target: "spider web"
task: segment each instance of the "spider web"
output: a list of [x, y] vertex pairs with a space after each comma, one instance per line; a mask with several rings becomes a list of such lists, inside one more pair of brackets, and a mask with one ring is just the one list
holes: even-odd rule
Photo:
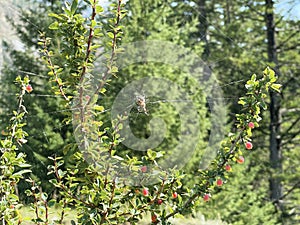
[[[163, 99], [157, 100], [150, 96], [146, 96], [146, 108], [150, 115], [152, 110], [157, 107], [161, 104], [163, 104], [182, 101], [183, 102], [191, 100], [186, 99]], [[23, 19], [35, 27], [37, 35], [43, 29], [33, 22], [24, 17], [16, 5], [11, 4], [7, 6], [7, 8], [17, 14], [18, 17]], [[27, 71], [20, 69], [16, 69], [17, 72], [22, 75], [29, 75], [31, 80], [34, 82], [39, 78], [48, 80], [50, 77], [46, 75], [42, 74], [37, 74], [31, 71]], [[54, 94], [37, 94], [33, 92], [29, 95], [31, 99], [32, 98], [42, 98], [46, 100], [46, 102], [48, 98], [62, 98]], [[70, 109], [56, 110], [52, 111], [45, 107], [43, 113], [49, 114], [49, 115], [65, 113], [66, 112], [71, 112], [76, 109]], [[223, 35], [228, 40], [236, 47], [242, 48], [236, 44], [231, 38], [223, 34], [222, 30], [217, 27], [213, 28], [218, 31], [219, 35]], [[54, 131], [59, 131], [65, 127], [72, 126], [69, 124], [58, 124], [57, 126], [53, 126], [52, 129]], [[133, 96], [132, 104], [134, 105], [132, 113], [139, 115], [144, 114], [144, 112], [139, 112]], [[230, 85], [235, 85], [245, 81], [243, 79], [238, 81], [234, 81], [226, 84], [221, 85], [220, 87], [223, 88]], [[233, 95], [226, 98], [221, 98], [228, 102], [232, 101], [236, 101], [240, 96]], [[214, 62], [210, 64], [213, 68], [213, 64], [218, 63], [226, 60], [223, 57], [218, 59], [214, 59]], [[16, 93], [10, 92], [0, 92], [1, 95], [8, 95], [15, 96]], [[2, 109], [5, 116], [9, 117], [13, 116], [13, 114]], [[38, 116], [30, 113], [25, 116], [28, 118], [33, 119]], [[108, 108], [99, 113], [104, 114], [110, 112], [112, 108]], [[44, 131], [42, 131], [43, 136], [48, 144], [49, 139]], [[207, 102], [213, 101], [216, 99], [210, 98], [206, 98]], [[206, 22], [210, 25], [213, 25], [208, 21]], [[38, 50], [36, 50], [36, 54], [39, 54]], [[1, 66], [0, 68], [2, 72], [3, 66]], [[5, 76], [3, 73], [1, 79]], [[0, 122], [8, 122], [3, 120]], [[38, 136], [30, 136], [34, 138]], [[203, 37], [200, 37], [201, 40]], [[130, 105], [127, 106], [130, 107]]]

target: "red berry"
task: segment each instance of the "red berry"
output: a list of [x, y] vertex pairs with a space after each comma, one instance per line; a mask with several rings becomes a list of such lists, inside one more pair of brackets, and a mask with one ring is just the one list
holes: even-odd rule
[[149, 193], [148, 189], [146, 188], [144, 188], [142, 192], [144, 196], [147, 196]]
[[157, 221], [157, 217], [154, 213], [151, 217], [152, 222], [155, 223]]
[[143, 166], [140, 168], [141, 172], [145, 173], [146, 171], [147, 173], [147, 166]]
[[249, 128], [253, 129], [255, 126], [253, 122], [249, 122], [248, 125]]
[[243, 164], [244, 162], [244, 157], [243, 156], [239, 156], [239, 159], [238, 157], [237, 161], [239, 164]]
[[252, 143], [248, 141], [245, 145], [246, 149], [251, 150], [253, 147]]
[[218, 179], [216, 183], [218, 187], [219, 186], [222, 186], [223, 184], [223, 183], [222, 179]]
[[228, 163], [225, 167], [226, 172], [227, 171], [231, 171], [231, 167]]
[[161, 205], [163, 201], [162, 199], [158, 199], [157, 202], [158, 205]]
[[10, 205], [10, 209], [14, 209], [16, 207], [14, 205]]
[[33, 91], [33, 89], [31, 85], [29, 84], [28, 84], [25, 89], [27, 89], [25, 90], [29, 93]]
[[210, 197], [210, 195], [209, 194], [205, 194], [203, 197], [203, 199], [205, 202], [209, 201]]
[[177, 192], [174, 192], [172, 195], [173, 198], [177, 198], [178, 196]]

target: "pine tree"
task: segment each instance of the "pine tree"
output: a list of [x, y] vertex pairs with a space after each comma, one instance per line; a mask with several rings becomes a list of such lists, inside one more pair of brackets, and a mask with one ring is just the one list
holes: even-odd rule
[[[124, 36], [121, 47], [140, 41], [149, 42], [156, 40], [163, 45], [164, 41], [190, 49], [196, 50], [201, 53], [202, 49], [197, 41], [190, 41], [189, 38], [197, 29], [196, 25], [197, 17], [187, 17], [188, 21], [183, 18], [184, 12], [181, 8], [185, 3], [176, 3], [173, 1], [165, 1], [163, 2], [154, 0], [138, 1], [133, 0], [126, 3], [126, 9], [128, 13], [124, 21]], [[153, 131], [149, 129], [151, 119], [156, 117], [162, 119], [167, 126], [167, 131], [164, 141], [154, 151], [164, 151], [171, 158], [179, 158], [175, 155], [183, 155], [182, 149], [176, 149], [180, 135], [180, 130], [184, 124], [180, 124], [180, 115], [172, 105], [190, 101], [184, 97], [180, 97], [179, 94], [171, 90], [162, 83], [148, 87], [140, 87], [132, 95], [128, 105], [133, 107], [129, 116], [130, 126], [134, 136], [141, 140], [147, 139], [151, 136]], [[104, 97], [104, 101], [108, 103], [104, 108], [110, 108], [114, 97], [121, 90], [132, 82], [147, 77], [151, 79], [164, 79], [168, 82], [178, 84], [180, 88], [184, 89], [186, 93], [195, 92], [187, 95], [195, 105], [200, 121], [200, 138], [199, 145], [192, 160], [187, 167], [192, 174], [199, 166], [199, 160], [205, 146], [204, 140], [207, 136], [207, 130], [209, 126], [208, 118], [206, 118], [207, 109], [205, 105], [205, 95], [200, 89], [199, 81], [189, 79], [184, 67], [189, 65], [181, 65], [176, 68], [162, 62], [166, 59], [161, 59], [161, 62], [142, 62], [130, 65], [122, 69], [119, 73], [118, 78], [113, 80], [110, 86], [108, 97]], [[146, 98], [147, 113], [137, 109], [136, 98], [141, 95]], [[125, 150], [124, 154], [132, 154], [132, 151], [127, 151], [126, 146], [122, 146]], [[155, 127], [152, 129], [157, 129], [162, 131], [161, 127]], [[135, 151], [135, 154], [143, 154], [145, 153]], [[153, 46], [153, 51], [160, 50]], [[150, 91], [151, 88], [157, 91]], [[170, 156], [174, 153], [174, 157]], [[147, 97], [147, 92], [150, 93]], [[184, 7], [191, 7], [187, 5]]]

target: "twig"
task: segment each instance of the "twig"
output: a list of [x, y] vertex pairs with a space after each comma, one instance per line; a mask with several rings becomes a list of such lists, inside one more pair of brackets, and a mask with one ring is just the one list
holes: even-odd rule
[[[91, 47], [93, 38], [94, 29], [91, 24], [89, 31], [89, 35], [87, 45], [85, 61], [84, 65], [81, 72], [79, 84], [81, 84], [82, 83], [86, 73], [87, 69], [87, 67], [91, 51]], [[80, 114], [80, 118], [82, 125], [84, 122], [84, 116], [83, 97], [83, 87], [84, 86], [80, 85], [79, 96], [79, 102]], [[93, 4], [92, 5], [92, 10], [91, 18], [90, 20], [92, 25], [92, 21], [94, 21], [96, 14], [96, 0], [94, 0]], [[87, 104], [88, 106], [89, 102], [89, 100]]]
[[[109, 66], [103, 75], [102, 80], [102, 81], [99, 86], [96, 90], [95, 93], [97, 93], [102, 89], [105, 84], [105, 82], [109, 75], [111, 71], [111, 67], [116, 54], [116, 46], [118, 30], [117, 28], [120, 22], [121, 10], [121, 4], [122, 0], [118, 0], [117, 13], [116, 23], [114, 25], [113, 33], [112, 48], [112, 52], [109, 61]], [[89, 104], [91, 99], [90, 99], [87, 104]]]
[[277, 203], [281, 200], [282, 200], [295, 190], [296, 188], [300, 188], [300, 181], [299, 181], [291, 187], [287, 192], [286, 190], [286, 193], [282, 195], [282, 196], [277, 199], [273, 200], [272, 203]]
[[69, 101], [68, 97], [65, 94], [63, 89], [63, 85], [59, 82], [59, 78], [57, 73], [52, 62], [50, 54], [48, 50], [47, 49], [47, 42], [45, 36], [44, 39], [44, 51], [47, 61], [48, 64], [51, 71], [55, 77], [55, 81], [57, 84], [59, 88], [59, 91], [66, 101]]
[[59, 222], [59, 224], [63, 224], [64, 217], [65, 213], [65, 209], [67, 205], [66, 201], [64, 198], [63, 205], [61, 215]]

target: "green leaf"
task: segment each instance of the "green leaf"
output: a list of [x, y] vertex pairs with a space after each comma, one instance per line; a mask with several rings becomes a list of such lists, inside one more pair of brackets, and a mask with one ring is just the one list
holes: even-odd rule
[[102, 7], [99, 5], [97, 5], [96, 8], [96, 13], [98, 14], [104, 11], [103, 7]]
[[48, 197], [47, 193], [42, 192], [44, 193], [41, 194], [41, 198], [43, 201], [47, 201]]
[[71, 11], [72, 15], [74, 15], [77, 9], [78, 5], [78, 0], [73, 0], [71, 7]]
[[92, 20], [91, 23], [91, 28], [94, 28], [97, 24], [98, 23], [94, 20]]
[[150, 148], [147, 152], [147, 157], [148, 155], [149, 159], [153, 161], [153, 159], [154, 161], [157, 156], [157, 153], [156, 152], [151, 150]]
[[59, 78], [57, 78], [57, 82], [60, 87], [62, 84], [63, 84], [61, 79]]
[[102, 112], [103, 110], [104, 112], [104, 107], [103, 106], [95, 105], [94, 108], [94, 110]]
[[64, 9], [66, 15], [70, 17], [72, 16], [71, 11], [66, 8], [67, 9]]
[[14, 176], [21, 176], [25, 173], [31, 173], [32, 171], [28, 169], [24, 170], [21, 170], [14, 174]]
[[256, 81], [256, 74], [253, 74], [251, 77], [251, 81]]
[[121, 161], [125, 160], [123, 158], [116, 155], [115, 156], [111, 157], [120, 161]]
[[269, 67], [266, 67], [266, 68], [263, 72], [264, 75], [268, 75], [269, 73]]
[[49, 29], [54, 30], [60, 29], [59, 28], [59, 24], [56, 20], [55, 22], [49, 25]]
[[18, 165], [18, 166], [22, 168], [31, 167], [31, 165], [26, 163], [22, 163]]
[[10, 200], [14, 200], [18, 201], [18, 199], [19, 199], [17, 195], [13, 194], [9, 194], [9, 196], [8, 196]]
[[48, 15], [49, 17], [53, 17], [57, 19], [62, 20], [63, 18], [57, 14], [53, 13], [49, 13]]
[[267, 109], [267, 106], [265, 102], [260, 102], [260, 106], [265, 110]]
[[55, 199], [51, 199], [48, 203], [49, 208], [50, 207], [52, 207], [56, 204], [56, 200]]
[[108, 32], [107, 34], [112, 40], [114, 38], [114, 34], [112, 32]]
[[271, 87], [272, 89], [278, 92], [280, 92], [280, 89], [282, 85], [280, 84], [272, 84]]
[[252, 135], [252, 131], [249, 127], [249, 129], [247, 129], [247, 134], [250, 138]]
[[240, 99], [238, 102], [238, 104], [243, 105], [247, 104], [246, 103], [243, 99]]
[[93, 45], [90, 47], [90, 51], [91, 50], [97, 49], [101, 47], [101, 45], [97, 44]]
[[59, 177], [61, 178], [65, 176], [64, 175], [67, 173], [65, 172], [60, 169], [57, 171]]
[[269, 68], [268, 67], [269, 72], [268, 70], [269, 74], [268, 72], [270, 80], [274, 79], [275, 77], [275, 71]]
[[247, 84], [245, 85], [246, 89], [250, 89], [252, 86], [253, 85], [249, 85]]
[[114, 66], [111, 68], [111, 72], [113, 73], [117, 73], [118, 71], [118, 67]]

